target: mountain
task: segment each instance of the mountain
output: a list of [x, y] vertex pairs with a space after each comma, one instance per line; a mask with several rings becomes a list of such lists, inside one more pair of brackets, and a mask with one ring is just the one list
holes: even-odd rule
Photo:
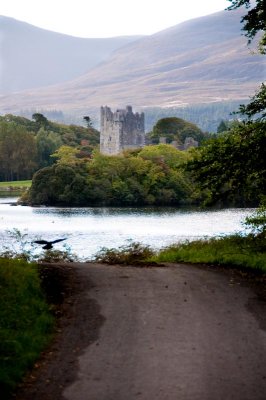
[[0, 111], [5, 112], [16, 111], [27, 108], [51, 108], [76, 111], [96, 108], [101, 105], [120, 106], [131, 104], [135, 107], [176, 107], [189, 104], [203, 104], [221, 101], [232, 101], [246, 99], [252, 95], [264, 78], [264, 59], [262, 55], [254, 55], [247, 45], [247, 39], [241, 35], [241, 27], [240, 20], [244, 10], [230, 11], [223, 11], [210, 15], [185, 22], [150, 36], [138, 39], [114, 51], [107, 59], [76, 79], [59, 85], [38, 89], [0, 98]]
[[130, 42], [139, 38], [139, 36], [117, 37], [113, 38], [99, 39], [80, 38], [53, 32], [33, 26], [27, 23], [16, 20], [8, 17], [0, 16], [0, 93], [5, 94], [64, 82], [75, 78], [85, 73], [90, 69], [104, 60], [109, 57], [114, 50]]

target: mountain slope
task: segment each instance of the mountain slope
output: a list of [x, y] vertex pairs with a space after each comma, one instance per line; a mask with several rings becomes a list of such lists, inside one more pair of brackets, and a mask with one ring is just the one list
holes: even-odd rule
[[81, 75], [105, 59], [116, 49], [140, 37], [139, 36], [110, 38], [104, 39], [93, 39], [79, 38], [53, 32], [33, 26], [27, 23], [18, 21], [8, 17], [0, 16], [0, 94], [7, 93], [65, 82]]
[[188, 21], [153, 35], [137, 40], [117, 50], [106, 60], [78, 78], [64, 84], [23, 93], [10, 97], [1, 97], [0, 106], [4, 111], [34, 107], [69, 109], [88, 109], [102, 105], [119, 106], [129, 104], [140, 107], [149, 106], [177, 106], [185, 104], [206, 103], [224, 100], [236, 100], [245, 99], [252, 95], [264, 77], [264, 58], [260, 55], [253, 55], [247, 45], [245, 37], [241, 36], [241, 28], [240, 21], [243, 10], [231, 12], [225, 11]]

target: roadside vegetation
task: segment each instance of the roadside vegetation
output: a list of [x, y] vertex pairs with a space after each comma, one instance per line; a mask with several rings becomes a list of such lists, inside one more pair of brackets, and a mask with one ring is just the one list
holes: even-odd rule
[[0, 258], [0, 285], [1, 291], [0, 314], [0, 385], [1, 399], [8, 399], [17, 384], [22, 378], [27, 370], [31, 368], [40, 355], [41, 352], [51, 339], [54, 324], [54, 320], [44, 296], [41, 286], [37, 264], [30, 263], [21, 259], [16, 259]]
[[266, 251], [258, 252], [255, 247], [252, 246], [252, 240], [235, 235], [222, 238], [213, 238], [206, 240], [200, 240], [188, 243], [173, 245], [161, 251], [159, 254], [152, 258], [153, 261], [159, 262], [170, 262], [174, 263], [179, 262], [184, 262], [196, 264], [206, 264], [229, 267], [235, 267], [243, 269], [252, 269], [266, 273]]
[[145, 266], [155, 266], [164, 263], [181, 263], [204, 264], [215, 266], [223, 266], [226, 268], [237, 268], [245, 270], [251, 270], [259, 272], [266, 273], [266, 250], [259, 250], [254, 244], [254, 237], [244, 237], [238, 234], [219, 238], [212, 238], [183, 243], [173, 244], [159, 251], [154, 251], [148, 246], [136, 243], [118, 248], [106, 249], [104, 248], [96, 254], [94, 261], [104, 263], [111, 265], [116, 264], [122, 265]]
[[173, 244], [159, 251], [154, 251], [148, 246], [143, 245], [139, 243], [134, 243], [118, 248], [107, 249], [103, 248], [95, 257], [95, 261], [110, 264], [135, 265], [139, 266], [154, 265], [167, 262], [174, 263], [180, 262], [206, 264], [229, 267], [235, 267], [243, 269], [250, 269], [266, 273], [266, 207], [262, 206], [252, 215], [244, 220], [244, 231], [237, 234], [223, 237], [211, 238], [188, 242]]

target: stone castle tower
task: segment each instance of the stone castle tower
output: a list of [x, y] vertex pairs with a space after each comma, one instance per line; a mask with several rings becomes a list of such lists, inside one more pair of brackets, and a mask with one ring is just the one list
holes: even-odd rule
[[126, 109], [120, 109], [114, 112], [113, 113], [109, 107], [101, 107], [101, 119], [100, 142], [100, 152], [107, 155], [115, 155], [127, 149], [135, 149], [144, 146], [145, 140], [144, 113], [132, 113], [132, 106], [127, 106]]

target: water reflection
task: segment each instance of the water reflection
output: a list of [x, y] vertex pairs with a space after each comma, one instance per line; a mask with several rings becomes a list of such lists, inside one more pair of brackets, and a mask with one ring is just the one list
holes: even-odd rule
[[[90, 257], [103, 247], [118, 247], [126, 244], [130, 241], [138, 241], [156, 248], [161, 248], [172, 243], [204, 237], [228, 234], [242, 229], [241, 221], [254, 210], [248, 209], [234, 209], [202, 211], [193, 209], [161, 208], [146, 207], [142, 208], [73, 208], [41, 207], [36, 208], [21, 206], [12, 206], [5, 201], [0, 201], [0, 245], [5, 246], [10, 240], [5, 231], [15, 228], [28, 235], [29, 241], [33, 241], [37, 238], [43, 238], [51, 240], [64, 236], [68, 237], [67, 245], [81, 257]], [[63, 244], [58, 244], [56, 248], [63, 248]]]

